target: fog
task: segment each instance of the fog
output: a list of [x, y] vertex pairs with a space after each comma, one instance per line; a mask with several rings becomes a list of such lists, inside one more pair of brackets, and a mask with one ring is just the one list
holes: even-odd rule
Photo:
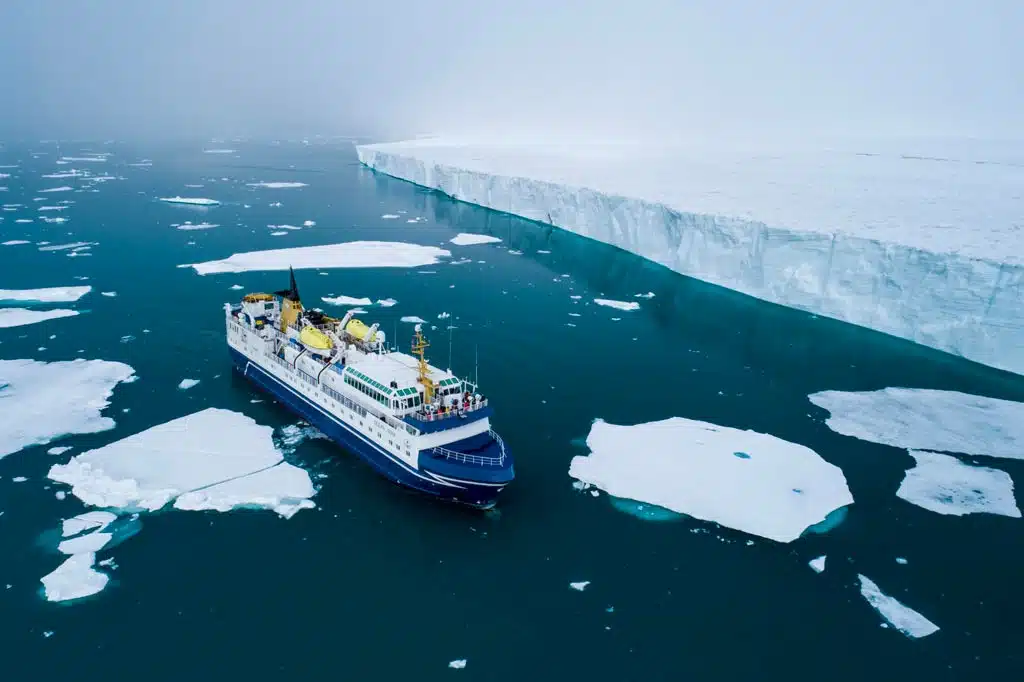
[[144, 0], [3, 0], [0, 4], [0, 138], [140, 138], [347, 135], [399, 138], [425, 133], [493, 136], [701, 136], [830, 134], [1019, 137], [1024, 116], [1024, 4], [1018, 0], [932, 1], [592, 0], [372, 0]]

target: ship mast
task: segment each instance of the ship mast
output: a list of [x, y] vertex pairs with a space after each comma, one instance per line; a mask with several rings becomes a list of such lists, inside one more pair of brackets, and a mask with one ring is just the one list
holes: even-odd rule
[[416, 324], [412, 346], [412, 353], [419, 358], [418, 367], [419, 373], [418, 378], [418, 382], [424, 386], [425, 396], [424, 404], [428, 404], [432, 403], [434, 394], [434, 385], [429, 376], [429, 369], [425, 357], [425, 349], [430, 345], [422, 334], [421, 325]]

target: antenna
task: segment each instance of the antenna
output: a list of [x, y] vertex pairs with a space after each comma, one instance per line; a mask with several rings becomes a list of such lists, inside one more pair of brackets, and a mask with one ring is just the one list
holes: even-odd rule
[[475, 371], [474, 384], [477, 392], [479, 392], [479, 370], [478, 357], [478, 342], [475, 346]]
[[[449, 323], [448, 327], [449, 335], [449, 348], [448, 365], [447, 367], [449, 372], [451, 371], [452, 363], [452, 341], [453, 331], [454, 325]], [[449, 322], [451, 322], [451, 318], [449, 317]]]

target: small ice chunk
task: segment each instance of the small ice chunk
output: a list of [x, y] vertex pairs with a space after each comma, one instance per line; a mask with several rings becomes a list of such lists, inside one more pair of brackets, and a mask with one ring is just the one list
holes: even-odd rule
[[24, 476], [16, 476], [12, 478], [12, 482], [18, 483], [25, 482], [29, 479], [28, 478]]
[[423, 324], [427, 321], [417, 316], [404, 316], [399, 321], [406, 323]]
[[57, 287], [34, 289], [13, 290], [9, 289], [0, 289], [0, 301], [10, 301], [44, 303], [74, 302], [91, 291], [92, 286], [68, 286], [66, 287]]
[[55, 496], [57, 500], [63, 500], [67, 497], [65, 491], [60, 490], [55, 492]]
[[634, 311], [639, 309], [640, 307], [639, 303], [606, 299], [593, 299], [596, 304], [624, 311]]
[[202, 153], [211, 154], [233, 154], [237, 151], [233, 149], [219, 148], [214, 148], [212, 149], [204, 149]]
[[896, 563], [901, 565], [905, 565], [908, 563], [906, 558], [900, 557], [896, 557], [896, 560], [895, 558]]
[[862, 574], [858, 574], [861, 594], [883, 617], [889, 624], [910, 637], [917, 638], [928, 636], [939, 630], [939, 627], [920, 614], [893, 598], [882, 593], [875, 583]]
[[590, 581], [581, 581], [577, 582], [570, 582], [569, 585], [570, 588], [577, 591], [584, 591], [590, 583]]
[[230, 287], [231, 290], [242, 290], [243, 288], [244, 287], [238, 284], [235, 284]]
[[51, 193], [68, 191], [72, 191], [74, 189], [69, 186], [59, 186], [61, 187], [47, 188], [49, 189], [38, 190], [42, 193]]
[[467, 661], [466, 659], [457, 659], [449, 662], [449, 668], [456, 669], [463, 669], [466, 667]]
[[440, 258], [451, 256], [449, 251], [435, 247], [399, 242], [356, 241], [335, 244], [238, 253], [225, 259], [182, 266], [192, 268], [200, 275], [228, 272], [263, 271], [287, 270], [290, 266], [298, 269], [393, 267], [415, 267], [438, 263]]
[[642, 293], [634, 294], [634, 297], [639, 298], [641, 298], [650, 299], [655, 297], [655, 294], [652, 292], [648, 292], [646, 293]]
[[1014, 498], [1013, 481], [1006, 472], [991, 468], [968, 465], [951, 456], [937, 453], [911, 450], [909, 454], [916, 460], [916, 466], [907, 471], [897, 492], [897, 496], [915, 505], [940, 514], [959, 516], [971, 513], [987, 513], [1018, 518], [1022, 516]]
[[397, 300], [391, 298], [382, 299], [377, 301], [377, 305], [381, 307], [391, 307], [397, 304]]
[[76, 242], [53, 245], [47, 243], [39, 242], [40, 246], [39, 251], [46, 251], [81, 250], [96, 245], [96, 242]]
[[65, 446], [58, 446], [56, 447], [52, 447], [47, 450], [47, 454], [54, 455], [59, 455], [72, 449], [71, 447]]
[[93, 532], [62, 541], [57, 548], [59, 552], [70, 555], [100, 551], [112, 539], [112, 533]]
[[114, 291], [109, 291], [107, 292], [101, 292], [101, 295], [105, 297], [116, 297], [118, 292]]
[[462, 246], [484, 244], [501, 242], [502, 239], [488, 235], [469, 233], [459, 233], [457, 236], [449, 240], [453, 245]]
[[312, 220], [307, 220], [303, 222], [303, 227], [312, 227], [316, 225], [316, 222]]
[[823, 555], [809, 561], [808, 564], [815, 572], [820, 574], [825, 570], [826, 562], [826, 555]]
[[380, 216], [382, 219], [389, 220], [396, 219], [400, 218], [400, 216], [396, 214], [384, 214]]
[[55, 570], [41, 579], [44, 589], [46, 600], [56, 602], [83, 598], [101, 592], [108, 583], [109, 577], [105, 574], [94, 569], [95, 554], [90, 553], [83, 553], [70, 556]]
[[18, 360], [0, 360], [0, 401], [4, 406], [0, 413], [0, 458], [30, 445], [42, 445], [68, 434], [95, 433], [114, 428], [114, 421], [99, 414], [106, 407], [116, 385], [134, 376], [134, 369], [123, 363], [83, 359], [59, 362], [44, 362], [22, 359]]
[[259, 182], [255, 183], [246, 183], [252, 187], [258, 187], [272, 189], [277, 189], [298, 188], [307, 186], [307, 183], [297, 182]]
[[196, 379], [185, 378], [178, 384], [178, 388], [182, 390], [187, 390], [191, 388], [200, 383], [200, 380]]
[[322, 297], [321, 300], [329, 304], [341, 306], [349, 306], [372, 305], [372, 300], [368, 298], [357, 298], [341, 295], [334, 297]]
[[201, 198], [176, 196], [174, 197], [159, 198], [161, 202], [201, 206], [211, 206], [220, 205], [219, 201], [207, 198]]
[[630, 426], [615, 426], [598, 419], [592, 426], [586, 442], [591, 454], [572, 458], [568, 475], [592, 484], [612, 496], [651, 504], [755, 535], [787, 543], [797, 538], [808, 528], [826, 519], [830, 513], [854, 502], [842, 471], [808, 448], [766, 434], [741, 430], [678, 417]]
[[117, 515], [106, 511], [89, 511], [74, 517], [64, 520], [62, 524], [62, 537], [67, 537], [77, 535], [86, 531], [100, 531], [108, 525], [117, 519]]
[[9, 240], [2, 243], [2, 245], [6, 246], [21, 245], [29, 244], [32, 242], [25, 240]]
[[219, 224], [215, 224], [207, 222], [203, 222], [194, 224], [189, 221], [187, 221], [174, 227], [179, 230], [186, 231], [192, 231], [205, 230], [219, 227]]
[[284, 236], [289, 234], [288, 231], [282, 231], [274, 231], [270, 233], [270, 236]]
[[282, 230], [297, 231], [302, 229], [301, 227], [287, 224], [282, 224], [278, 225], [268, 225], [267, 227], [270, 229], [277, 229]]
[[1019, 459], [1024, 459], [1024, 403], [950, 391], [904, 388], [887, 388], [882, 390], [867, 392], [824, 391], [809, 396], [810, 401], [831, 413], [826, 423], [833, 431], [863, 440], [911, 450], [927, 450]]

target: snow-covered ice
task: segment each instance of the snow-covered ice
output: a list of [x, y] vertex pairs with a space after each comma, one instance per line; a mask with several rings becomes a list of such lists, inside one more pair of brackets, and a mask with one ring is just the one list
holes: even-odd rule
[[175, 196], [173, 197], [160, 198], [159, 200], [163, 202], [170, 203], [182, 204], [200, 206], [209, 206], [220, 205], [219, 201], [207, 198], [200, 198]]
[[329, 304], [341, 306], [351, 306], [372, 305], [372, 300], [368, 298], [356, 298], [343, 295], [340, 295], [335, 297], [322, 297], [322, 301]]
[[41, 311], [22, 308], [0, 308], [0, 328], [21, 326], [43, 322], [49, 320], [56, 319], [78, 315], [78, 311], [66, 309], [57, 309]]
[[110, 580], [106, 574], [94, 569], [95, 555], [91, 553], [82, 553], [70, 556], [55, 570], [41, 579], [46, 600], [56, 602], [83, 598], [101, 592]]
[[100, 414], [108, 405], [115, 386], [132, 378], [135, 372], [130, 366], [117, 362], [78, 359], [60, 362], [41, 362], [33, 360], [0, 360], [0, 400], [5, 406], [0, 412], [0, 458], [30, 445], [45, 444], [65, 435], [101, 432], [115, 427], [114, 421]]
[[62, 524], [62, 536], [66, 538], [72, 536], [78, 535], [86, 531], [101, 531], [112, 522], [116, 520], [117, 516], [111, 512], [103, 511], [89, 511], [74, 517], [64, 520]]
[[1021, 512], [1015, 503], [1013, 480], [1006, 472], [991, 468], [968, 465], [951, 456], [937, 453], [911, 450], [910, 454], [916, 461], [916, 466], [907, 471], [896, 495], [911, 503], [936, 513], [957, 516], [973, 513], [986, 513], [1021, 518]]
[[435, 247], [399, 242], [356, 241], [336, 244], [237, 253], [225, 259], [182, 266], [194, 268], [199, 275], [230, 272], [274, 270], [325, 268], [414, 267], [438, 263], [440, 258], [451, 256], [449, 251]]
[[931, 635], [940, 628], [920, 614], [906, 606], [897, 600], [883, 593], [875, 583], [862, 574], [858, 574], [861, 594], [869, 603], [891, 625], [905, 634], [913, 638], [919, 638]]
[[640, 307], [639, 303], [632, 301], [622, 301], [616, 300], [595, 298], [594, 302], [599, 305], [625, 311], [634, 311], [639, 309]]
[[823, 555], [809, 561], [808, 564], [816, 573], [821, 573], [825, 570], [826, 564], [826, 555]]
[[1004, 151], [977, 142], [871, 141], [809, 148], [734, 150], [670, 144], [613, 144], [495, 142], [436, 138], [356, 147], [360, 161], [380, 172], [441, 191], [455, 198], [551, 225], [622, 248], [682, 273], [765, 300], [875, 329], [1010, 371], [1024, 373], [1024, 230], [1019, 229], [1024, 207], [1019, 165], [983, 162]]
[[247, 416], [228, 410], [210, 408], [137, 433], [100, 448], [77, 455], [66, 464], [50, 467], [49, 478], [72, 486], [71, 492], [86, 504], [134, 511], [157, 510], [172, 502], [177, 509], [224, 511], [238, 507], [268, 508], [286, 517], [303, 508], [312, 507], [313, 486], [307, 472], [285, 462], [272, 441], [272, 428], [259, 425]]
[[1024, 403], [974, 395], [953, 391], [905, 388], [887, 388], [878, 391], [862, 392], [825, 391], [809, 395], [809, 401], [831, 413], [826, 423], [833, 431], [863, 440], [907, 449], [941, 451], [1018, 459], [1024, 459]]
[[18, 290], [0, 289], [0, 301], [11, 301], [45, 303], [74, 302], [91, 291], [92, 286], [70, 286], [66, 287], [58, 287]]
[[825, 520], [829, 514], [854, 502], [842, 471], [806, 447], [763, 434], [678, 417], [630, 426], [611, 425], [601, 420], [594, 421], [586, 442], [591, 454], [572, 458], [568, 475], [589, 483], [613, 496], [651, 504], [752, 534], [787, 543], [799, 537], [806, 529]]
[[468, 233], [459, 233], [457, 236], [449, 240], [454, 245], [461, 246], [495, 243], [503, 241], [499, 238], [487, 235]]
[[257, 183], [248, 183], [248, 186], [272, 189], [277, 189], [298, 188], [308, 186], [307, 183], [297, 182], [259, 182]]
[[191, 388], [201, 382], [197, 379], [185, 378], [179, 383], [177, 387], [182, 390], [187, 390]]

